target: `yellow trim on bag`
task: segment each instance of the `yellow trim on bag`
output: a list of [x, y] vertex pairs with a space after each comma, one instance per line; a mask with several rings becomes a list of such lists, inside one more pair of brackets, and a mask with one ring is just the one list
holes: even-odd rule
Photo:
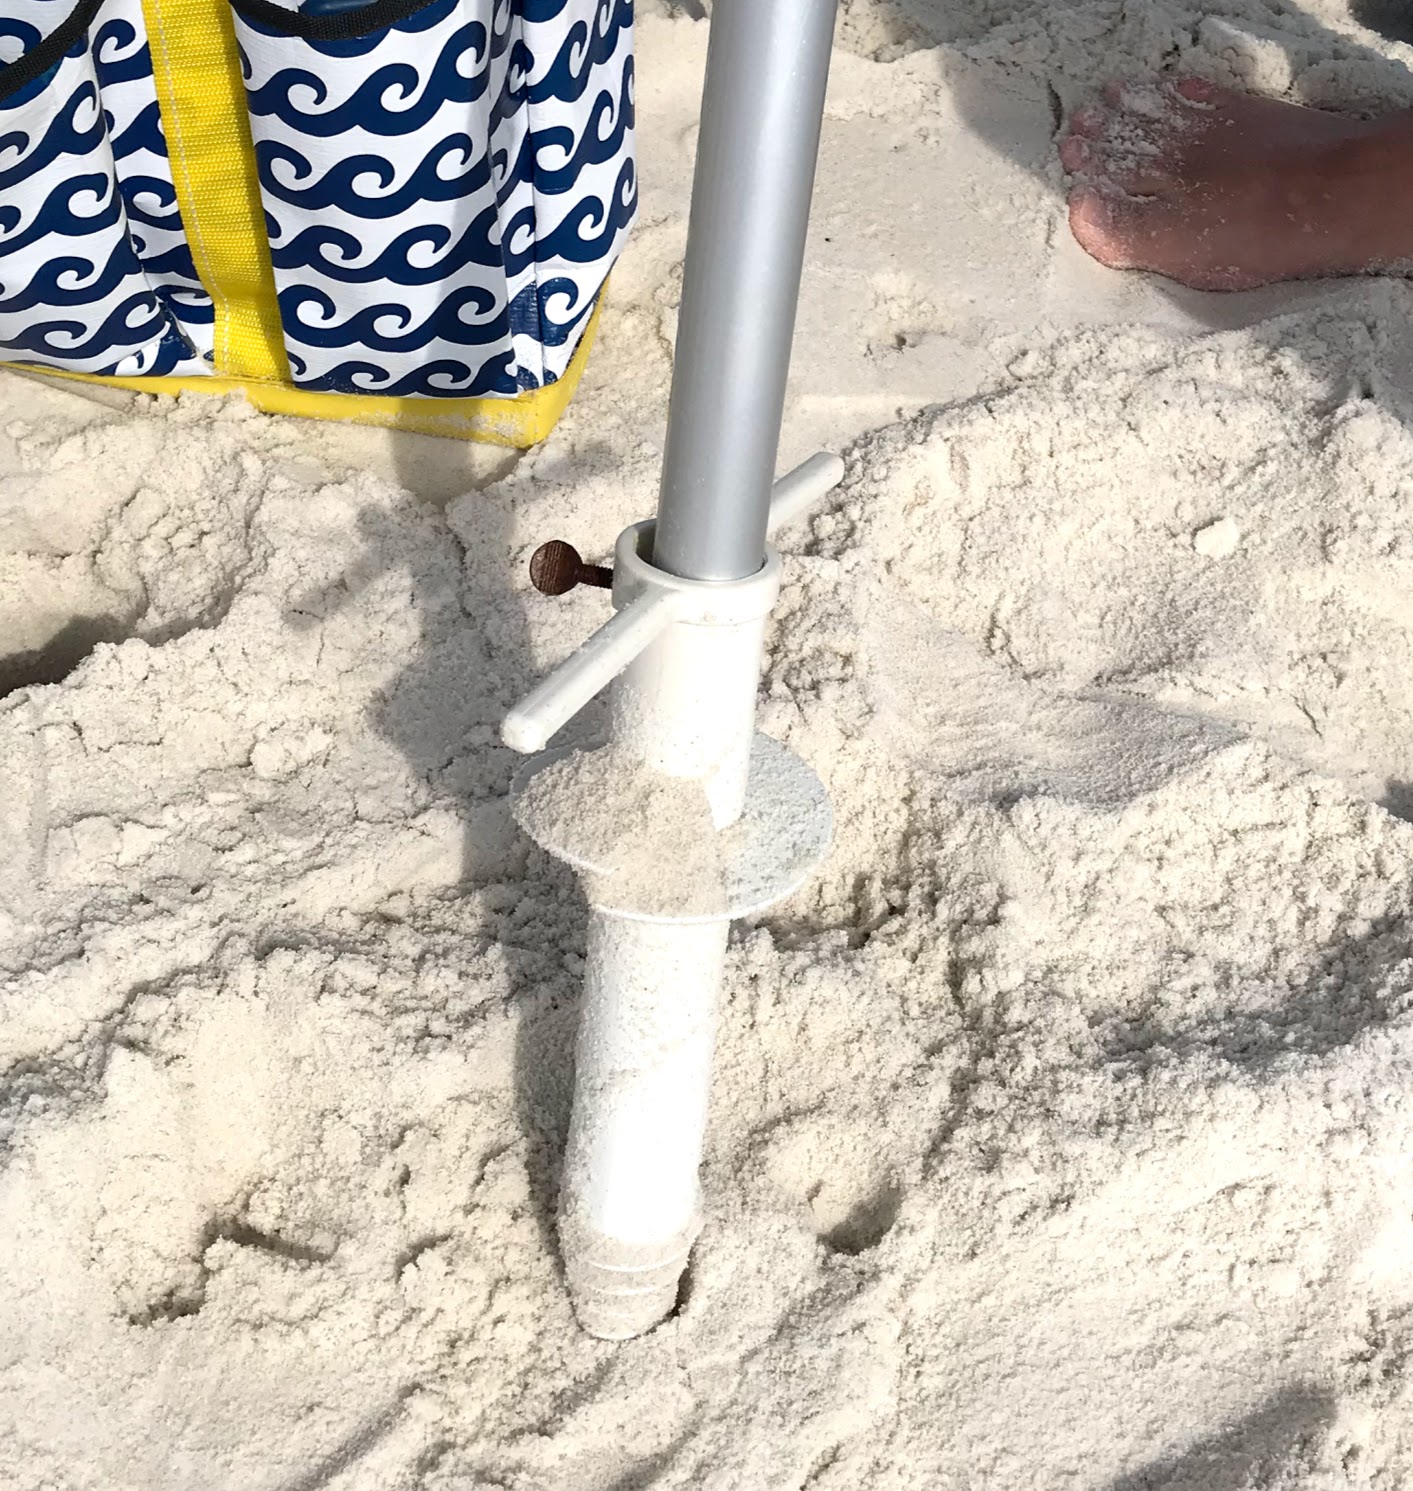
[[155, 80], [179, 208], [198, 276], [215, 304], [215, 363], [218, 376], [277, 383], [289, 377], [246, 99], [229, 0], [142, 0]]
[[310, 392], [286, 384], [250, 379], [214, 377], [112, 377], [22, 365], [8, 365], [9, 372], [108, 386], [141, 393], [174, 395], [186, 392], [218, 394], [242, 393], [255, 407], [269, 413], [366, 424], [525, 449], [547, 438], [574, 395], [596, 334], [604, 295], [603, 290], [568, 368], [557, 382], [512, 398], [485, 397], [454, 399], [414, 398]]

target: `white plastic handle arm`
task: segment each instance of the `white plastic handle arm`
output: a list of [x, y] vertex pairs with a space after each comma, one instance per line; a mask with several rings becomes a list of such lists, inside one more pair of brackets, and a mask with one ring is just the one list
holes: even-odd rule
[[845, 464], [841, 457], [831, 452], [818, 452], [776, 482], [773, 488], [768, 520], [768, 532], [771, 536], [810, 509], [827, 493], [841, 484], [845, 473]]
[[[671, 592], [642, 596], [617, 612], [506, 715], [501, 732], [503, 743], [517, 752], [529, 755], [544, 749], [553, 735], [621, 672], [673, 621], [679, 607]], [[805, 511], [842, 481], [845, 469], [842, 458], [824, 451], [811, 457], [774, 484], [767, 529], [772, 534]]]
[[529, 755], [545, 748], [550, 738], [631, 662], [671, 623], [677, 610], [676, 597], [666, 592], [636, 600], [616, 613], [507, 714], [501, 732], [504, 744], [517, 751]]

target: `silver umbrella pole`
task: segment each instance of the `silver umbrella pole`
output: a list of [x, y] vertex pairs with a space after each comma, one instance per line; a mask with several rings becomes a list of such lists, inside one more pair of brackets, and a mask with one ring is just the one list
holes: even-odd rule
[[[610, 745], [603, 752], [538, 754], [516, 780], [516, 814], [532, 838], [579, 870], [591, 909], [585, 994], [577, 1052], [575, 1094], [560, 1203], [560, 1245], [578, 1320], [592, 1334], [619, 1340], [644, 1332], [671, 1312], [701, 1219], [698, 1173], [704, 1139], [717, 1011], [731, 919], [763, 910], [800, 886], [824, 855], [833, 825], [826, 795], [815, 775], [786, 749], [753, 730], [765, 627], [779, 590], [780, 564], [766, 536], [837, 484], [844, 468], [836, 456], [818, 455], [777, 484], [773, 481], [835, 18], [835, 0], [718, 0], [714, 6], [658, 520], [633, 526], [618, 538], [612, 584], [616, 615], [507, 716], [502, 735], [514, 749], [536, 753], [599, 690], [612, 681]], [[585, 571], [562, 543], [536, 555], [536, 582], [556, 593]]]
[[719, 0], [713, 13], [654, 558], [669, 573], [704, 580], [739, 580], [759, 570], [763, 556], [804, 254], [835, 18], [835, 0]]

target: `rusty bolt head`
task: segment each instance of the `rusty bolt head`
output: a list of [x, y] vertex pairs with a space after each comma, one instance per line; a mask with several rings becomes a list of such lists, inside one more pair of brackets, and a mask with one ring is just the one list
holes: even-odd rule
[[579, 585], [584, 563], [578, 551], [564, 540], [553, 540], [542, 545], [534, 553], [530, 562], [530, 577], [536, 589], [548, 596], [563, 595]]
[[562, 540], [554, 540], [544, 544], [535, 551], [530, 562], [530, 577], [537, 590], [546, 595], [557, 596], [565, 594], [581, 584], [604, 588], [612, 588], [612, 571], [606, 567], [587, 564], [572, 545]]

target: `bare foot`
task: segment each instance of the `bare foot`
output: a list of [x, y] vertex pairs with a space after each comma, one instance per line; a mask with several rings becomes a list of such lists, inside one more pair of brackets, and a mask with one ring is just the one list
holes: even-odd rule
[[1228, 90], [1197, 79], [1108, 85], [1102, 102], [1076, 112], [1060, 147], [1062, 163], [1076, 180], [1070, 195], [1070, 224], [1081, 246], [1107, 266], [1153, 270], [1197, 289], [1237, 290], [1288, 279], [1373, 272], [1413, 273], [1413, 112], [1366, 122]]

